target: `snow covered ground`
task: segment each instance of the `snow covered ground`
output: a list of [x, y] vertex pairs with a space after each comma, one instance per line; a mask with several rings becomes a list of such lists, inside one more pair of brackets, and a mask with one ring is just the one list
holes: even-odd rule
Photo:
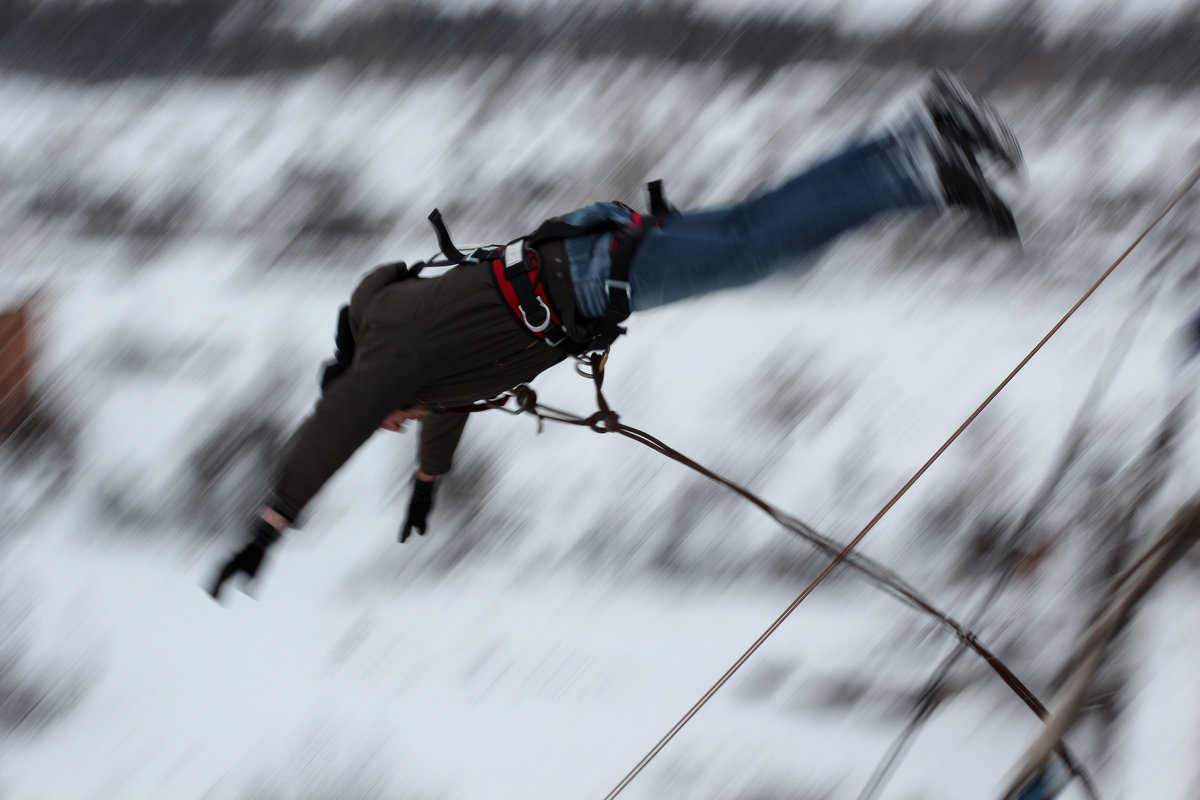
[[[336, 310], [360, 272], [381, 259], [428, 256], [435, 246], [424, 215], [439, 205], [459, 240], [494, 239], [596, 198], [640, 202], [643, 181], [663, 176], [672, 200], [689, 207], [733, 199], [788, 174], [904, 100], [921, 73], [802, 63], [760, 81], [713, 66], [672, 70], [642, 63], [482, 60], [403, 81], [328, 68], [260, 79], [137, 81], [86, 86], [13, 75], [0, 82], [7, 117], [0, 141], [0, 300], [11, 303], [36, 286], [45, 293], [39, 390], [62, 444], [25, 461], [11, 442], [0, 450], [0, 798], [564, 798], [605, 796], [827, 563], [737, 498], [628, 441], [497, 413], [475, 417], [425, 538], [398, 545], [412, 441], [380, 433], [323, 492], [305, 524], [274, 555], [253, 593], [217, 606], [201, 588], [233, 545], [267, 453], [313, 403], [317, 366], [330, 350]], [[627, 423], [647, 430], [839, 540], [849, 540], [1139, 233], [1196, 163], [1197, 94], [1147, 87], [1133, 94], [1063, 83], [1032, 84], [993, 98], [1022, 135], [1030, 170], [1013, 191], [1026, 247], [996, 246], [957, 221], [906, 217], [844, 239], [813, 265], [754, 287], [640, 315], [611, 356], [606, 395]], [[1129, 346], [1088, 431], [1087, 450], [1034, 534], [1055, 544], [996, 604], [979, 630], [1047, 702], [1072, 640], [1097, 603], [1125, 483], [1170, 407], [1193, 391], [1195, 375], [1181, 368], [1180, 329], [1195, 308], [1197, 195], [1192, 195], [1128, 261], [866, 539], [860, 549], [903, 575], [949, 613], [966, 620], [993, 564], [975, 548], [988, 525], [1016, 520], [1036, 490], [1113, 342]], [[918, 689], [953, 642], [923, 618], [850, 575], [825, 582], [624, 793], [625, 798], [855, 798], [902, 726]], [[1140, 612], [1103, 678], [1116, 691], [1112, 724], [1093, 714], [1073, 742], [1106, 797], [1199, 797], [1196, 662], [1200, 649], [1195, 562], [1174, 572]], [[993, 797], [1038, 726], [1001, 682], [968, 658], [949, 700], [915, 741], [882, 797]], [[1197, 486], [1195, 422], [1175, 439], [1168, 480], [1135, 517], [1128, 548], [1143, 545]], [[562, 365], [534, 383], [544, 402], [587, 413], [592, 388]], [[1158, 282], [1141, 283], [1166, 258]]]

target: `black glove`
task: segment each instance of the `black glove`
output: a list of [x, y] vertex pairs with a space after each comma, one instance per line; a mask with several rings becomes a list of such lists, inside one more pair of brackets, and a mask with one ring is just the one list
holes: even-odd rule
[[261, 567], [268, 548], [281, 538], [281, 533], [269, 523], [261, 518], [256, 518], [252, 526], [252, 539], [226, 562], [220, 571], [210, 591], [214, 599], [218, 599], [223, 585], [230, 579], [240, 573], [245, 574], [249, 580], [254, 578]]
[[399, 533], [398, 541], [403, 544], [409, 536], [413, 528], [417, 527], [418, 535], [424, 535], [426, 530], [428, 513], [432, 510], [435, 481], [424, 481], [418, 478], [414, 477], [412, 494], [409, 505], [407, 518]]

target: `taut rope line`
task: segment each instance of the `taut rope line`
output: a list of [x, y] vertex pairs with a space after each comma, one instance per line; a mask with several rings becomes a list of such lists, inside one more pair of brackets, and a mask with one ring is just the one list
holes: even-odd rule
[[[1117, 371], [1129, 353], [1136, 326], [1152, 306], [1157, 295], [1166, 289], [1165, 267], [1180, 247], [1176, 246], [1166, 253], [1142, 280], [1142, 304], [1130, 312], [1113, 337], [1108, 353], [1092, 382], [1071, 424], [1052, 468], [1022, 515], [1007, 530], [999, 550], [1006, 552], [1018, 546], [1021, 537], [1027, 533], [1033, 523], [1047, 508], [1083, 449], [1084, 440], [1097, 408]], [[941, 690], [965, 649], [960, 644], [949, 653], [923, 687], [907, 724], [882, 759], [857, 799], [870, 800], [880, 793], [909, 742], [932, 715], [943, 698]], [[966, 624], [972, 631], [980, 626], [987, 612], [1015, 574], [1018, 563], [1015, 558], [1011, 558], [989, 588], [980, 598]], [[1170, 439], [1173, 413], [1163, 422], [1166, 429], [1158, 438]]]
[[[1200, 178], [1199, 165], [1170, 199], [1162, 211], [1135, 239], [984, 400], [843, 549], [813, 582], [809, 584], [727, 671], [684, 716], [646, 755], [604, 799], [612, 800], [629, 784], [678, 732], [761, 646], [812, 592], [850, 553], [883, 517], [983, 411], [1099, 288], [1127, 257], [1190, 190]], [[605, 405], [601, 410], [610, 413]]]
[[[1171, 198], [1160, 213], [1132, 242], [973, 411], [866, 524], [852, 540], [841, 549], [823, 571], [807, 586], [717, 681], [630, 771], [603, 800], [613, 800], [728, 681], [814, 590], [841, 563], [856, 565], [851, 553], [862, 540], [994, 400], [1108, 278], [1144, 239], [1170, 212], [1200, 179], [1200, 166], [1196, 167]], [[519, 408], [511, 413], [530, 412], [538, 418], [540, 432], [542, 420], [548, 420], [585, 426], [601, 433], [616, 432], [671, 457], [732, 489], [753, 502], [786, 527], [808, 538], [811, 529], [783, 514], [742, 488], [702, 467], [648, 434], [620, 423], [618, 414], [609, 407], [602, 393], [605, 353], [591, 356], [591, 376], [595, 382], [599, 410], [585, 419], [539, 404], [534, 391], [525, 385], [514, 390]], [[988, 663], [1041, 718], [1046, 717], [1047, 709], [997, 657], [980, 644], [974, 634], [928, 605], [917, 602], [918, 606], [932, 611], [955, 631], [962, 641], [980, 653]], [[1060, 741], [1055, 749], [1095, 798], [1094, 788]], [[905, 593], [889, 580], [883, 583], [909, 601], [919, 600], [919, 595]], [[875, 578], [860, 562], [858, 568]], [[503, 403], [494, 403], [491, 407], [502, 408]], [[819, 538], [810, 540], [824, 546]]]
[[[602, 359], [595, 357], [590, 373], [580, 370], [581, 374], [594, 379], [597, 386], [597, 402], [600, 410], [585, 418], [539, 403], [535, 392], [525, 385], [512, 391], [518, 401], [516, 410], [504, 408], [503, 403], [491, 403], [487, 405], [514, 414], [529, 412], [537, 418], [540, 433], [545, 420], [587, 427], [599, 433], [614, 432], [638, 442], [725, 486], [757, 506], [784, 527], [813, 544], [820, 550], [834, 556], [842, 554], [837, 543], [814, 530], [801, 521], [781, 511], [743, 487], [715, 473], [645, 432], [621, 423], [616, 412], [612, 411], [602, 393], [603, 370]], [[930, 615], [953, 632], [963, 645], [976, 652], [1039, 718], [1044, 719], [1048, 713], [1047, 708], [1025, 684], [967, 628], [939, 610], [899, 576], [865, 556], [852, 553], [843, 556], [842, 563], [861, 572], [886, 591], [917, 609]], [[1092, 798], [1096, 797], [1090, 778], [1066, 746], [1058, 748], [1064, 764], [1090, 791]], [[719, 687], [708, 694], [660, 745], [664, 745]]]

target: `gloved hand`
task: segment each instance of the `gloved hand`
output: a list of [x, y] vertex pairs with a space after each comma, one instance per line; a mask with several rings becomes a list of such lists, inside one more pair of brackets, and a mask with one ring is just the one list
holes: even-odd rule
[[257, 574], [263, 563], [265, 554], [269, 547], [281, 538], [281, 533], [272, 525], [260, 517], [256, 517], [251, 527], [252, 538], [242, 549], [230, 557], [220, 571], [210, 591], [214, 599], [218, 599], [223, 585], [229, 580], [240, 573], [246, 575], [248, 580], [253, 579]]
[[398, 541], [403, 544], [409, 536], [413, 528], [417, 528], [418, 534], [423, 536], [426, 530], [428, 513], [432, 510], [435, 481], [425, 481], [414, 476], [413, 483], [413, 489], [408, 510], [408, 515], [400, 531]]

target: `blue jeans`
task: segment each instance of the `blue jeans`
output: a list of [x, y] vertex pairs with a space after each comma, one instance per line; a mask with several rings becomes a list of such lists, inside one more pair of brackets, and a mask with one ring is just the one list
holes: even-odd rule
[[[778, 187], [740, 204], [718, 209], [682, 213], [668, 218], [661, 228], [648, 231], [630, 265], [631, 309], [641, 311], [703, 294], [755, 282], [797, 262], [844, 233], [887, 211], [936, 205], [936, 197], [913, 166], [911, 144], [891, 134], [853, 145], [840, 153], [817, 164]], [[571, 268], [578, 307], [585, 316], [602, 317], [607, 304], [608, 259], [578, 259], [571, 253]]]

